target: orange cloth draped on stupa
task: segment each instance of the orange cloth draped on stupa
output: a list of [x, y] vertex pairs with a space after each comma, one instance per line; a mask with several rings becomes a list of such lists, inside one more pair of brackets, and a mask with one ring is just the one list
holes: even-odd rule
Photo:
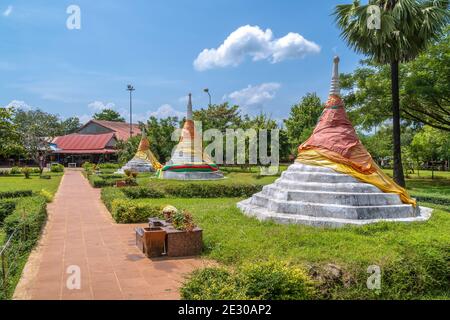
[[143, 131], [141, 140], [136, 154], [134, 158], [134, 159], [138, 159], [150, 162], [155, 170], [159, 170], [163, 167], [162, 166], [152, 152], [151, 153], [150, 146], [150, 142], [148, 138], [145, 133]]
[[314, 131], [310, 138], [297, 148], [299, 153], [297, 161], [309, 165], [314, 165], [328, 167], [338, 172], [350, 175], [364, 182], [374, 185], [386, 193], [395, 193], [399, 195], [403, 203], [416, 206], [416, 201], [410, 197], [407, 191], [398, 185], [379, 168], [359, 139], [353, 126], [347, 116], [344, 105], [339, 93], [339, 82], [337, 65], [340, 59], [336, 58], [334, 68], [332, 89], [324, 110]]

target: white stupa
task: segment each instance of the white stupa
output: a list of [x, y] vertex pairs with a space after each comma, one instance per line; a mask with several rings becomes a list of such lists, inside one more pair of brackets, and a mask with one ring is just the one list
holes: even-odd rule
[[338, 65], [339, 59], [334, 59], [332, 87], [327, 105], [313, 134], [299, 149], [299, 158], [281, 176], [275, 183], [264, 187], [262, 191], [249, 199], [238, 203], [238, 207], [247, 215], [256, 217], [261, 220], [271, 220], [281, 223], [333, 227], [348, 225], [361, 225], [383, 221], [410, 222], [427, 220], [431, 215], [431, 209], [416, 206], [415, 200], [410, 198], [406, 191], [397, 185], [379, 169], [357, 137], [356, 133], [346, 115], [343, 103], [340, 97]]

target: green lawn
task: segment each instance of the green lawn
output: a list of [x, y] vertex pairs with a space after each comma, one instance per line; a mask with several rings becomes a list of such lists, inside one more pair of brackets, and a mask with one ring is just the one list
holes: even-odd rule
[[[450, 293], [442, 287], [448, 288], [448, 281], [450, 254], [450, 205], [450, 179], [424, 179], [408, 179], [409, 190], [413, 196], [431, 198], [431, 202], [422, 202], [418, 204], [435, 208], [432, 219], [428, 222], [407, 224], [397, 223], [382, 223], [361, 227], [349, 227], [341, 229], [324, 229], [298, 225], [280, 225], [270, 222], [260, 222], [255, 219], [246, 217], [236, 207], [236, 203], [242, 199], [196, 199], [174, 198], [133, 200], [156, 205], [171, 205], [189, 210], [194, 216], [197, 222], [204, 230], [205, 256], [215, 260], [224, 265], [237, 266], [243, 263], [269, 259], [286, 261], [304, 266], [308, 270], [331, 263], [340, 266], [356, 284], [347, 287], [340, 285], [328, 292], [331, 298], [450, 298]], [[366, 289], [367, 267], [375, 264], [381, 267], [385, 275], [386, 290], [376, 294]], [[243, 173], [229, 173], [226, 180], [218, 183], [242, 182], [268, 184], [278, 177], [268, 177], [258, 178], [255, 174]], [[145, 178], [140, 181], [142, 186], [151, 181], [155, 183], [169, 183]]]
[[17, 175], [4, 177], [0, 177], [0, 192], [6, 191], [23, 190], [31, 190], [35, 192], [41, 191], [43, 188], [53, 194], [56, 193], [63, 174], [61, 173], [48, 173], [53, 177], [49, 180], [44, 179], [40, 179], [39, 175], [33, 174], [31, 175], [31, 179], [25, 179], [23, 175]]

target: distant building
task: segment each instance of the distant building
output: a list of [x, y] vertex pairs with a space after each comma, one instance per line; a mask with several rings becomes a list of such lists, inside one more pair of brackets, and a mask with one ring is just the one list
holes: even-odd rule
[[[66, 165], [73, 163], [79, 166], [88, 161], [94, 163], [108, 162], [117, 160], [116, 151], [116, 145], [118, 141], [126, 141], [130, 136], [130, 127], [128, 123], [95, 120], [91, 120], [78, 130], [78, 132], [70, 135], [56, 137], [52, 142], [53, 146], [53, 150], [49, 160], [51, 162], [57, 162]], [[133, 136], [141, 134], [141, 130], [137, 124], [132, 125]]]

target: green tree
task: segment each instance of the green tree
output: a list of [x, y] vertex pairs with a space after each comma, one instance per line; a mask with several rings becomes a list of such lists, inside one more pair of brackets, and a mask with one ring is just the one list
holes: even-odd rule
[[162, 119], [158, 119], [154, 117], [150, 117], [150, 118], [147, 122], [146, 130], [150, 143], [151, 150], [161, 163], [167, 162], [171, 157], [173, 148], [177, 145], [178, 141], [172, 141], [171, 137], [173, 132], [178, 128], [178, 117], [170, 117]]
[[283, 121], [286, 127], [287, 134], [291, 147], [291, 151], [296, 154], [298, 146], [309, 138], [313, 131], [323, 110], [323, 106], [319, 97], [314, 93], [307, 93], [298, 104], [292, 106], [289, 118]]
[[426, 1], [416, 0], [371, 0], [368, 5], [376, 5], [380, 8], [381, 29], [369, 28], [368, 20], [370, 16], [367, 5], [361, 5], [359, 0], [355, 0], [351, 5], [337, 5], [334, 14], [338, 25], [342, 30], [342, 36], [355, 51], [365, 54], [378, 64], [390, 64], [393, 126], [394, 179], [400, 186], [405, 186], [405, 182], [402, 165], [401, 154], [400, 111], [399, 70], [399, 64], [405, 62], [413, 60], [431, 43], [439, 38], [443, 27], [447, 24], [449, 16], [447, 0]]
[[450, 30], [450, 26], [448, 26], [444, 35], [440, 40], [435, 43], [415, 60], [405, 65], [402, 95], [402, 110], [405, 116], [438, 129], [450, 131]]
[[64, 120], [62, 120], [60, 124], [61, 128], [61, 135], [66, 135], [71, 134], [76, 132], [81, 128], [81, 124], [79, 118], [77, 117], [71, 117]]
[[415, 135], [412, 141], [410, 148], [411, 152], [415, 158], [425, 162], [430, 162], [432, 170], [432, 178], [434, 178], [434, 174], [435, 166], [436, 162], [441, 161], [448, 161], [450, 157], [450, 136], [445, 132], [441, 130], [436, 129], [429, 126], [425, 126], [420, 132]]
[[39, 110], [31, 110], [27, 111], [23, 110], [18, 110], [16, 113], [13, 121], [17, 129], [20, 138], [21, 144], [29, 158], [35, 161], [39, 166], [42, 172], [44, 168], [44, 161], [51, 152], [49, 144], [53, 139], [60, 134], [60, 121], [57, 115], [50, 114]]
[[110, 109], [103, 109], [102, 111], [94, 114], [93, 118], [96, 120], [110, 121], [117, 122], [125, 122], [125, 120], [119, 113], [114, 110]]
[[201, 109], [193, 112], [193, 120], [202, 122], [203, 130], [205, 131], [209, 129], [217, 129], [224, 133], [226, 129], [233, 128], [238, 128], [242, 123], [242, 119], [239, 110], [239, 106], [235, 105], [230, 107], [228, 102], [218, 105], [213, 104], [209, 105], [207, 109]]
[[141, 139], [141, 135], [137, 135], [132, 137], [125, 141], [123, 141], [119, 140], [116, 145], [117, 154], [119, 163], [123, 165], [129, 161], [135, 156]]
[[14, 110], [13, 108], [5, 108], [1, 107], [0, 110], [0, 156], [9, 156], [17, 152], [20, 150], [19, 137], [17, 133], [16, 128], [13, 122]]

